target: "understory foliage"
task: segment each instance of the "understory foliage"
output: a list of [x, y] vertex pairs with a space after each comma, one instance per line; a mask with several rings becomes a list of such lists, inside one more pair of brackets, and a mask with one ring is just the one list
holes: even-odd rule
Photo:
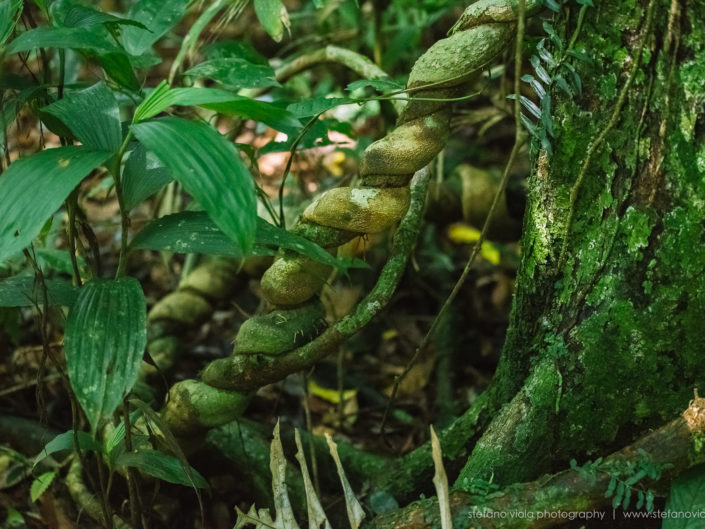
[[[5, 526], [36, 526], [66, 493], [75, 504], [63, 518], [90, 518], [106, 527], [203, 526], [308, 527], [360, 527], [376, 517], [398, 512], [406, 501], [436, 494], [433, 512], [444, 529], [461, 526], [451, 491], [467, 493], [479, 504], [512, 494], [505, 486], [559, 470], [560, 465], [635, 441], [623, 429], [635, 425], [640, 434], [671, 419], [700, 377], [701, 341], [692, 341], [703, 304], [702, 197], [705, 150], [692, 146], [702, 138], [705, 25], [696, 25], [699, 0], [687, 1], [688, 35], [663, 38], [686, 51], [659, 55], [650, 30], [675, 25], [653, 22], [654, 12], [675, 14], [661, 0], [629, 1], [635, 11], [606, 32], [632, 31], [623, 45], [600, 47], [600, 16], [620, 9], [591, 0], [482, 0], [467, 7], [461, 0], [121, 0], [0, 0], [0, 346], [16, 366], [2, 370], [0, 429], [25, 431], [20, 415], [40, 419], [26, 447], [0, 447], [0, 489], [25, 486], [20, 500], [6, 501]], [[609, 475], [609, 486], [599, 494], [617, 509], [697, 511], [703, 509], [704, 469], [694, 466], [669, 485], [668, 465], [656, 464], [643, 449], [629, 459], [569, 463], [588, 482]], [[672, 172], [667, 184], [637, 180], [650, 167]], [[611, 393], [622, 381], [639, 390], [639, 396]], [[281, 438], [292, 431], [298, 469]], [[215, 473], [226, 458], [235, 469], [228, 480]], [[651, 96], [659, 103], [660, 123], [648, 114]], [[203, 446], [219, 452], [220, 460], [203, 457]], [[694, 527], [669, 519], [662, 529]], [[696, 444], [691, 462], [701, 461], [702, 446]], [[431, 422], [448, 430], [436, 438]], [[647, 392], [662, 380], [668, 390]], [[29, 375], [19, 372], [29, 354]], [[179, 514], [181, 500], [194, 511]]]

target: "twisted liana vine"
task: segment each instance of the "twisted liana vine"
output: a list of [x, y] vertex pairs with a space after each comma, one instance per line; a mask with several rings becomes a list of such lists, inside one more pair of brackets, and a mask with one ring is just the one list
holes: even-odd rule
[[[407, 87], [408, 103], [401, 112], [395, 129], [386, 136], [370, 145], [363, 154], [360, 169], [360, 186], [335, 188], [325, 192], [306, 209], [292, 230], [331, 251], [358, 236], [385, 231], [404, 219], [396, 237], [408, 254], [413, 245], [404, 240], [402, 227], [421, 222], [408, 214], [412, 194], [409, 184], [413, 176], [427, 166], [444, 147], [449, 133], [451, 106], [449, 101], [467, 91], [468, 82], [512, 41], [516, 26], [518, 8], [515, 0], [480, 0], [467, 8], [454, 27], [450, 36], [439, 41], [420, 57], [411, 71]], [[350, 332], [383, 308], [382, 300], [367, 296], [353, 313], [325, 331], [322, 306], [316, 296], [332, 271], [329, 267], [299, 254], [285, 253], [263, 275], [261, 285], [264, 296], [273, 307], [272, 312], [252, 317], [243, 324], [236, 337], [232, 356], [210, 363], [202, 374], [201, 381], [189, 380], [178, 383], [171, 389], [164, 417], [177, 435], [190, 436], [233, 419], [248, 405], [248, 393], [263, 385], [283, 379], [287, 375], [310, 365], [333, 350]], [[526, 1], [526, 15], [540, 10], [540, 0]], [[384, 271], [375, 289], [389, 292], [389, 276], [385, 280]]]
[[240, 285], [239, 278], [240, 267], [237, 261], [224, 258], [212, 258], [200, 264], [184, 277], [175, 291], [168, 294], [153, 306], [149, 314], [148, 341], [148, 349], [150, 360], [155, 366], [144, 365], [142, 374], [149, 374], [157, 367], [162, 370], [171, 368], [182, 346], [185, 333], [196, 328], [211, 318], [216, 304], [231, 298]]

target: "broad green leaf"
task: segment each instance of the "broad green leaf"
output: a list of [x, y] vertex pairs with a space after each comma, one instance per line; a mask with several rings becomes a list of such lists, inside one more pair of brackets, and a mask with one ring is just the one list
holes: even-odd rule
[[[582, 95], [582, 81], [580, 76], [576, 70], [571, 64], [567, 63], [563, 63], [563, 64], [570, 74], [570, 79], [573, 86], [578, 94], [578, 95]], [[569, 52], [572, 50], [568, 50], [568, 54]]]
[[537, 75], [545, 85], [550, 85], [552, 81], [551, 77], [546, 70], [541, 64], [536, 56], [532, 56], [531, 62]]
[[187, 472], [181, 462], [176, 457], [154, 450], [142, 450], [137, 452], [130, 452], [122, 454], [116, 461], [116, 466], [134, 467], [149, 475], [171, 483], [187, 486], [195, 486], [199, 488], [209, 488], [205, 478], [190, 466]]
[[255, 100], [244, 96], [240, 96], [224, 90], [194, 87], [169, 89], [167, 82], [163, 80], [147, 97], [137, 108], [132, 122], [137, 123], [159, 114], [172, 105], [183, 106], [202, 106], [226, 115], [238, 115], [264, 123], [277, 130], [290, 134], [294, 134], [301, 128], [301, 124], [292, 113], [271, 103]]
[[[149, 223], [135, 236], [129, 248], [138, 249], [164, 250], [180, 253], [198, 253], [231, 257], [243, 257], [243, 253], [212, 221], [204, 211], [188, 211], [165, 216]], [[353, 266], [359, 267], [362, 263], [342, 261], [333, 257], [330, 253], [307, 239], [277, 227], [258, 217], [254, 246], [248, 255], [274, 255], [279, 248], [291, 250], [331, 266], [343, 269]]]
[[[35, 254], [38, 258], [38, 262], [43, 268], [60, 272], [69, 275], [73, 274], [73, 266], [70, 254], [68, 251], [50, 247], [35, 247]], [[80, 270], [86, 268], [86, 263], [84, 258], [79, 255], [76, 260]], [[40, 238], [51, 229], [51, 223], [47, 222], [42, 232], [40, 232]]]
[[538, 137], [538, 128], [523, 112], [520, 116], [521, 124], [526, 128], [530, 135], [534, 137]]
[[206, 103], [199, 105], [218, 112], [224, 115], [235, 115], [247, 118], [259, 122], [263, 123], [276, 130], [284, 133], [290, 136], [295, 136], [301, 129], [301, 122], [290, 112], [286, 109], [278, 106], [271, 103], [248, 98], [244, 96], [235, 96], [230, 100], [225, 102], [215, 103]]
[[232, 58], [239, 58], [255, 64], [268, 65], [268, 59], [261, 55], [250, 43], [239, 41], [222, 40], [216, 41], [209, 45], [205, 51], [207, 59]]
[[80, 450], [85, 451], [90, 451], [101, 452], [102, 448], [99, 442], [94, 439], [88, 432], [70, 430], [56, 436], [55, 438], [48, 442], [38, 455], [34, 459], [33, 468], [44, 459], [58, 452], [67, 451], [72, 451], [76, 448], [75, 443], [77, 439]]
[[101, 81], [86, 89], [66, 95], [65, 97], [43, 108], [43, 110], [59, 118], [72, 132], [76, 138], [85, 145], [99, 150], [115, 152], [120, 148], [122, 141], [122, 136], [118, 103], [113, 92]]
[[30, 498], [32, 502], [36, 502], [39, 498], [49, 487], [54, 480], [58, 472], [54, 470], [42, 474], [34, 479], [30, 487]]
[[[37, 305], [41, 306], [44, 302], [42, 290], [35, 280], [34, 276], [16, 276], [0, 281], [0, 307], [21, 307]], [[70, 282], [62, 279], [44, 279], [47, 287], [47, 294], [49, 305], [57, 305], [70, 307], [78, 296], [78, 288], [74, 287]]]
[[223, 232], [234, 241], [243, 252], [248, 252], [253, 244], [256, 222], [256, 199], [253, 179], [234, 145], [208, 125], [177, 118], [162, 118], [157, 120], [133, 125], [132, 130], [142, 144], [157, 155], [173, 175], [198, 202]]
[[[536, 47], [540, 57], [551, 69], [556, 68], [558, 64], [553, 56], [545, 47], [546, 38], [542, 38], [538, 43]], [[532, 66], [535, 66], [535, 60], [533, 56], [530, 60]]]
[[154, 116], [162, 112], [172, 105], [187, 106], [191, 106], [230, 101], [239, 97], [231, 92], [223, 90], [195, 87], [191, 88], [177, 88], [171, 89], [166, 81], [162, 81], [140, 104], [135, 111], [133, 122], [138, 123]]
[[337, 106], [348, 104], [357, 103], [352, 99], [348, 98], [330, 97], [332, 98], [320, 97], [316, 97], [288, 105], [287, 109], [297, 117], [308, 117], [317, 115]]
[[551, 137], [555, 137], [551, 112], [551, 99], [550, 95], [548, 95], [542, 99], [540, 103], [541, 105], [541, 122], [544, 128]]
[[127, 52], [133, 55], [141, 55], [150, 50], [151, 46], [158, 40], [175, 24], [185, 15], [190, 0], [140, 0], [130, 8], [127, 18], [145, 25], [148, 29], [130, 26], [122, 28], [121, 40]]
[[171, 90], [169, 85], [165, 79], [154, 88], [136, 108], [133, 114], [133, 124], [137, 123], [150, 118], [158, 114], [167, 108], [171, 103], [166, 100]]
[[115, 16], [84, 5], [73, 5], [68, 11], [63, 21], [63, 26], [70, 27], [84, 27], [98, 25], [102, 24], [108, 27], [120, 25], [130, 25], [144, 29], [148, 29], [142, 23], [132, 20]]
[[154, 116], [162, 112], [172, 105], [189, 106], [202, 105], [212, 103], [226, 102], [241, 97], [224, 90], [195, 87], [189, 88], [177, 88], [171, 89], [166, 81], [162, 81], [140, 104], [135, 111], [133, 119], [133, 123], [138, 123]]
[[[2, 490], [15, 486], [26, 478], [32, 472], [31, 460], [19, 452], [14, 450], [8, 446], [0, 443], [0, 462], [2, 463], [0, 475], [0, 490]], [[9, 420], [10, 424], [14, 421]]]
[[351, 267], [366, 267], [366, 265], [360, 261], [351, 262], [347, 261], [343, 261], [335, 258], [320, 246], [307, 239], [275, 226], [262, 219], [258, 219], [256, 239], [256, 243], [263, 247], [281, 248], [293, 251], [306, 256], [323, 263], [341, 269], [345, 269]]
[[188, 480], [188, 484], [193, 488], [200, 505], [202, 501], [201, 494], [196, 483], [195, 472], [189, 464], [184, 453], [181, 445], [176, 438], [163, 419], [164, 418], [145, 402], [135, 398], [131, 398], [129, 402], [142, 412], [147, 422], [158, 429], [160, 431], [167, 449], [171, 451], [174, 455], [184, 471]]
[[[567, 52], [566, 53], [571, 56], [582, 62], [586, 62], [590, 60], [589, 56], [587, 55], [583, 52], [579, 50], [573, 49], [569, 49], [565, 51]], [[567, 63], [563, 63], [563, 65], [567, 66]]]
[[100, 54], [98, 61], [109, 77], [118, 84], [133, 91], [139, 91], [141, 86], [135, 75], [131, 59], [133, 59], [121, 50], [114, 52]]
[[101, 26], [95, 26], [91, 28], [81, 27], [41, 27], [26, 31], [13, 40], [7, 48], [7, 53], [14, 53], [31, 50], [35, 48], [67, 48], [91, 50], [100, 53], [122, 51], [115, 43], [110, 40], [109, 33]]
[[210, 218], [206, 212], [187, 211], [164, 216], [149, 223], [135, 236], [130, 245], [130, 249], [147, 249], [168, 251], [178, 253], [193, 253], [215, 255], [238, 258], [244, 255], [242, 251]]
[[146, 150], [143, 145], [139, 144], [132, 151], [125, 164], [123, 171], [123, 197], [126, 209], [131, 210], [162, 187], [173, 180], [170, 172], [154, 154]]
[[[112, 431], [105, 441], [105, 452], [110, 455], [114, 449], [124, 440], [126, 432], [125, 425], [125, 421], [121, 420], [118, 424]], [[130, 424], [134, 425], [142, 414], [140, 410], [135, 410], [130, 413]]]
[[13, 507], [9, 506], [7, 510], [4, 522], [4, 527], [10, 529], [15, 527], [20, 528], [26, 527], [26, 522], [24, 518], [20, 512]]
[[543, 4], [550, 9], [555, 12], [559, 12], [560, 10], [560, 5], [555, 1], [557, 0], [542, 0]]
[[260, 22], [269, 35], [272, 37], [275, 42], [281, 42], [285, 28], [289, 29], [290, 25], [289, 16], [287, 11], [281, 0], [254, 0], [254, 8], [257, 16]]
[[130, 61], [123, 48], [116, 44], [109, 31], [102, 25], [97, 25], [77, 27], [41, 27], [26, 31], [13, 40], [7, 49], [7, 53], [15, 53], [36, 48], [69, 48], [95, 52], [99, 57], [99, 61], [109, 76], [122, 85], [132, 89], [138, 89], [139, 85], [129, 65]]
[[110, 416], [133, 386], [137, 379], [146, 343], [146, 302], [138, 280], [128, 277], [110, 281], [94, 280], [84, 285], [67, 318], [64, 346], [68, 373], [72, 388], [90, 423], [93, 433], [97, 430], [102, 419]]
[[[558, 87], [562, 89], [565, 94], [569, 97], [573, 97], [573, 92], [565, 78], [561, 74], [557, 74], [559, 75], [554, 76], [554, 81]], [[540, 94], [539, 97], [543, 97]]]
[[107, 152], [94, 150], [80, 146], [68, 146], [43, 151], [30, 157], [14, 161], [0, 177], [0, 209], [3, 213], [0, 217], [0, 263], [25, 248], [40, 231], [46, 220], [58, 210], [64, 200], [86, 175], [99, 166], [111, 155]]
[[[669, 496], [666, 503], [665, 511], [671, 513], [671, 517], [665, 518], [661, 529], [702, 529], [703, 519], [695, 517], [688, 518], [675, 516], [676, 513], [692, 513], [705, 511], [705, 464], [700, 464], [683, 473], [672, 483]], [[651, 502], [653, 502], [653, 493], [651, 493]], [[647, 505], [649, 496], [647, 492]]]
[[219, 58], [203, 62], [186, 71], [185, 75], [197, 78], [209, 78], [234, 90], [238, 90], [242, 88], [264, 88], [281, 86], [276, 79], [274, 69], [267, 65], [255, 64], [241, 58]]
[[22, 0], [0, 0], [0, 47], [5, 43], [12, 33], [15, 25], [21, 14], [23, 4]]
[[520, 98], [521, 105], [529, 111], [532, 115], [538, 119], [541, 119], [541, 110], [532, 100], [527, 97], [522, 95]]

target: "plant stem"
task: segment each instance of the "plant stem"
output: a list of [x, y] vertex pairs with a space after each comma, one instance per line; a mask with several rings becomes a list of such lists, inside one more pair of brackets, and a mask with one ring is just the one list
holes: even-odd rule
[[324, 112], [319, 112], [308, 121], [297, 136], [291, 146], [288, 159], [278, 193], [279, 203], [279, 212], [280, 216], [279, 221], [279, 225], [282, 229], [286, 229], [286, 223], [284, 213], [283, 198], [285, 183], [288, 175], [289, 175], [294, 156], [299, 145], [309, 131]]
[[[140, 526], [140, 521], [143, 517], [141, 498], [139, 492], [139, 487], [138, 476], [134, 468], [127, 468], [127, 475], [130, 515], [131, 525], [136, 529]], [[123, 404], [123, 418], [125, 426], [125, 448], [127, 452], [133, 451], [131, 425], [129, 407], [126, 400]]]
[[98, 473], [99, 484], [101, 493], [101, 499], [100, 504], [103, 516], [107, 529], [113, 529], [113, 522], [109, 505], [104, 473], [103, 462], [99, 454], [95, 451], [94, 455]]
[[68, 212], [68, 224], [67, 228], [69, 257], [71, 261], [74, 285], [78, 287], [82, 287], [82, 281], [76, 255], [76, 227], [75, 223], [76, 219], [76, 212], [78, 205], [78, 194], [77, 189], [74, 189], [66, 201], [66, 205]]
[[128, 233], [130, 222], [129, 213], [126, 209], [124, 201], [121, 177], [121, 165], [123, 157], [133, 133], [129, 130], [118, 152], [109, 167], [109, 170], [114, 179], [116, 191], [121, 217], [121, 246], [117, 271], [116, 278], [125, 276], [126, 271]]

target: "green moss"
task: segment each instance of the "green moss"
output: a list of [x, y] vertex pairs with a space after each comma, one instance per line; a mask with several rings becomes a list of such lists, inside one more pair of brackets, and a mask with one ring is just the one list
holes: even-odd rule
[[196, 435], [210, 428], [228, 423], [235, 419], [246, 407], [249, 402], [249, 396], [237, 392], [221, 390], [195, 380], [185, 380], [176, 384], [171, 388], [165, 409], [162, 413], [167, 424], [174, 434], [178, 436], [191, 436]]
[[[635, 28], [642, 28], [643, 9], [629, 10], [624, 3], [601, 3], [598, 17], [612, 24], [596, 23], [590, 11], [579, 43], [591, 57], [590, 63], [576, 64], [585, 85], [583, 98], [558, 96], [554, 121], [558, 123], [553, 156], [539, 153], [530, 184], [521, 263], [510, 329], [498, 373], [505, 395], [511, 395], [516, 383], [550, 358], [562, 378], [559, 415], [546, 421], [558, 420], [552, 454], [558, 465], [579, 454], [630, 441], [633, 434], [672, 419], [688, 404], [693, 387], [705, 384], [705, 367], [702, 363], [705, 337], [699, 328], [705, 306], [705, 228], [705, 97], [701, 88], [705, 64], [704, 1], [686, 10], [692, 24], [685, 26], [677, 66], [668, 85], [671, 56], [658, 48], [644, 55], [643, 71], [653, 79], [636, 78], [616, 124], [594, 156], [578, 194], [563, 267], [556, 271], [557, 255], [563, 245], [571, 190], [589, 145], [608, 122], [627, 69], [623, 47], [638, 42]], [[476, 469], [493, 467], [496, 462], [506, 463], [505, 452], [517, 446], [504, 442], [504, 452], [497, 443], [494, 454], [472, 454], [485, 461], [468, 462]], [[654, 35], [666, 32], [670, 1], [657, 6]], [[550, 410], [550, 385], [532, 395], [534, 404]], [[528, 410], [516, 432], [523, 428], [529, 438], [539, 410]], [[546, 435], [546, 430], [537, 426], [533, 435]], [[542, 463], [531, 461], [538, 473]], [[524, 462], [532, 459], [527, 447]], [[659, 130], [663, 121], [667, 131], [665, 135]]]
[[252, 317], [243, 323], [236, 336], [234, 344], [234, 354], [258, 354], [277, 355], [282, 354], [308, 342], [322, 331], [325, 327], [325, 311], [319, 299], [315, 299], [298, 308], [286, 310], [276, 310], [264, 315], [260, 315]]
[[637, 211], [634, 207], [629, 207], [626, 211], [622, 219], [622, 223], [626, 238], [626, 248], [630, 255], [634, 255], [637, 260], [639, 259], [638, 254], [639, 250], [648, 246], [649, 240], [653, 227], [653, 222], [647, 213]]
[[[617, 76], [613, 73], [611, 73], [604, 78], [604, 82], [600, 88], [599, 93], [602, 100], [607, 101], [611, 101], [616, 98], [617, 92]], [[625, 50], [620, 50], [620, 54], [623, 62], [625, 56], [628, 56]]]
[[298, 222], [292, 229], [292, 233], [306, 238], [325, 248], [337, 247], [353, 239], [356, 235], [347, 231], [310, 222]]

